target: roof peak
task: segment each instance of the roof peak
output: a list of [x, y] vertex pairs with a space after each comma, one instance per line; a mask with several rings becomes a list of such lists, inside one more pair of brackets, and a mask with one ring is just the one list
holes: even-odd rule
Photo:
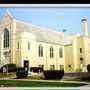
[[6, 9], [5, 9], [2, 17], [0, 21], [2, 21], [0, 23], [5, 22], [7, 22], [13, 19], [13, 17], [10, 12]]
[[13, 16], [11, 14], [6, 8], [4, 14], [6, 13], [11, 17]]

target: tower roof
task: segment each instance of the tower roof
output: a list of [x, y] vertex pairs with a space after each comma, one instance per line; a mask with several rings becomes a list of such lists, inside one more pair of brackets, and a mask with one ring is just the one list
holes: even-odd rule
[[87, 19], [83, 19], [80, 21], [87, 21]]

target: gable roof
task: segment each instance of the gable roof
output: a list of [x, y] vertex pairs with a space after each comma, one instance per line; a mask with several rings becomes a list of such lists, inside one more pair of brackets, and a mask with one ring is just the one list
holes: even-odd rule
[[13, 16], [10, 14], [8, 10], [4, 10], [6, 11], [4, 12], [2, 17], [0, 23], [4, 22], [8, 22], [9, 20], [13, 19]]
[[67, 35], [66, 35], [63, 33], [57, 31], [51, 30], [37, 26], [30, 24], [17, 20], [16, 21], [16, 27], [18, 32], [24, 32], [22, 31], [27, 32], [34, 34], [36, 36], [36, 40], [38, 41], [52, 43], [56, 44], [65, 45], [72, 44], [73, 40], [73, 38]]

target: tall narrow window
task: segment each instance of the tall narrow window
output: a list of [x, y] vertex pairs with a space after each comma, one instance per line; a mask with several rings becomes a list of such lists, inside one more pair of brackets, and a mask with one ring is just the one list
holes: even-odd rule
[[50, 70], [55, 70], [55, 66], [54, 65], [50, 65]]
[[41, 45], [39, 45], [39, 51], [38, 49], [39, 53], [39, 57], [43, 57], [43, 46]]
[[4, 35], [4, 42], [3, 40], [4, 44], [4, 48], [10, 47], [9, 46], [9, 32], [6, 28], [5, 30]]
[[54, 50], [52, 46], [50, 48], [50, 58], [54, 58]]
[[71, 65], [68, 65], [68, 68], [71, 68]]
[[60, 70], [64, 70], [64, 65], [60, 65]]
[[28, 42], [28, 51], [30, 48], [30, 42]]
[[19, 42], [17, 42], [17, 49], [19, 49]]
[[80, 48], [80, 53], [82, 53], [82, 48]]
[[44, 71], [44, 65], [39, 65], [39, 67], [41, 67]]
[[63, 51], [61, 47], [59, 50], [59, 57], [62, 58], [63, 58]]

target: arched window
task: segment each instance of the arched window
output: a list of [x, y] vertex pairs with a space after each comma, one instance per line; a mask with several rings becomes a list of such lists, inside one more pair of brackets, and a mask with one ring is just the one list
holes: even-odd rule
[[50, 58], [54, 58], [54, 50], [52, 46], [50, 48]]
[[39, 48], [38, 52], [39, 50], [39, 57], [43, 57], [43, 47], [40, 43]]
[[59, 50], [59, 57], [62, 58], [63, 58], [63, 51], [61, 47]]
[[9, 32], [6, 28], [5, 30], [4, 35], [4, 48], [9, 47]]

